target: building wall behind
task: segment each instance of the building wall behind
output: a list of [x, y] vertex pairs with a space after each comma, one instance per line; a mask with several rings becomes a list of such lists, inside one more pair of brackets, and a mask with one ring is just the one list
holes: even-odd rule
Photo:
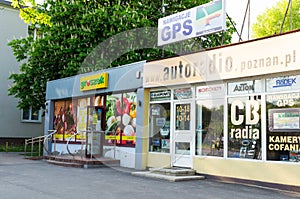
[[27, 123], [21, 122], [21, 111], [17, 107], [18, 99], [14, 98], [14, 96], [8, 96], [8, 88], [12, 85], [12, 81], [7, 79], [11, 73], [18, 73], [20, 64], [16, 60], [11, 49], [7, 44], [12, 40], [16, 38], [23, 38], [27, 36], [27, 25], [19, 17], [19, 11], [10, 7], [6, 2], [0, 1], [0, 71], [0, 104], [0, 138], [21, 138], [32, 137], [40, 135], [43, 135], [43, 127], [42, 123]]

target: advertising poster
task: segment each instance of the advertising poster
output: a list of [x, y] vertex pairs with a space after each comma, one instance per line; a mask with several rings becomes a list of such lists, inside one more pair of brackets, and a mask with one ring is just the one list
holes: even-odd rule
[[61, 100], [63, 101], [59, 101], [55, 102], [54, 107], [55, 105], [55, 109], [54, 116], [55, 114], [54, 121], [54, 129], [58, 131], [57, 132], [55, 136], [56, 139], [61, 141], [69, 139], [76, 131], [76, 107], [73, 107], [73, 104], [71, 100]]
[[228, 119], [228, 157], [234, 158], [257, 159], [261, 160], [261, 141], [262, 137], [261, 132], [261, 98], [258, 94], [258, 96], [250, 96], [231, 98], [228, 99], [228, 112], [229, 110]]
[[[79, 132], [79, 134], [77, 134], [76, 139], [78, 141], [85, 140], [85, 133], [82, 132], [86, 130], [87, 118], [87, 108], [90, 104], [90, 99], [88, 98], [81, 98], [83, 99], [78, 99], [77, 106], [77, 132]], [[83, 133], [80, 133], [81, 132]]]
[[158, 20], [158, 46], [160, 46], [184, 40], [205, 35], [210, 34], [221, 31], [226, 29], [226, 16], [224, 1], [222, 0], [215, 0], [205, 4], [171, 15], [167, 16]]
[[130, 146], [134, 146], [136, 137], [135, 138], [136, 130], [136, 109], [137, 105], [136, 100], [136, 92], [129, 92], [131, 93], [126, 93], [111, 95], [107, 95], [106, 108], [107, 106], [106, 119], [107, 122], [106, 127], [106, 134], [105, 139], [107, 144], [113, 144]]
[[[292, 92], [290, 93], [281, 93], [269, 95], [266, 96], [267, 104], [267, 160], [281, 161], [300, 162], [300, 92]], [[277, 84], [281, 84], [282, 78], [278, 79]]]

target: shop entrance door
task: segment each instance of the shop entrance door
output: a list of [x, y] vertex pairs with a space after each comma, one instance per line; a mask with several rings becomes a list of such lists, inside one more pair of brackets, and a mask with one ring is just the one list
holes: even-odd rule
[[192, 168], [193, 166], [193, 155], [195, 152], [195, 136], [194, 113], [194, 104], [189, 101], [184, 102], [178, 102], [174, 103], [174, 128], [172, 147], [172, 166]]
[[89, 158], [96, 157], [102, 157], [103, 155], [103, 147], [105, 136], [103, 129], [104, 129], [105, 118], [105, 114], [104, 107], [100, 106], [89, 106], [87, 109], [87, 120], [86, 141], [86, 157], [91, 157]]

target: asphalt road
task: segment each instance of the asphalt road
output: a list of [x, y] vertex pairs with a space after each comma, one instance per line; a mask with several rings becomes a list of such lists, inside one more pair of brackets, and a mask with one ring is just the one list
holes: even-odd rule
[[168, 199], [172, 198], [181, 199], [241, 199], [263, 199], [300, 198], [300, 194], [272, 189], [220, 182], [207, 179], [203, 180], [178, 182], [170, 182], [162, 180], [139, 177], [130, 174], [135, 170], [120, 168], [106, 168], [108, 167], [90, 169], [72, 168], [52, 165], [43, 160], [27, 160], [18, 154], [4, 153], [0, 153], [0, 198], [3, 199], [33, 199], [37, 198], [42, 199], [97, 199], [134, 199], [138, 198], [145, 199]]

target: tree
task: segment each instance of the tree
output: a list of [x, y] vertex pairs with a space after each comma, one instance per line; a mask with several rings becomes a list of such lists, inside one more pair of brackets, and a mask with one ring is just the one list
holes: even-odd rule
[[[79, 73], [87, 72], [108, 67], [113, 67], [138, 61], [161, 58], [162, 53], [162, 49], [156, 46], [157, 31], [152, 31], [151, 27], [157, 27], [157, 20], [163, 16], [161, 12], [161, 1], [146, 0], [142, 2], [138, 0], [130, 0], [126, 1], [116, 0], [62, 0], [58, 1], [46, 0], [43, 5], [38, 6], [36, 10], [40, 13], [50, 17], [51, 26], [47, 23], [38, 20], [31, 25], [33, 30], [35, 28], [44, 33], [42, 37], [35, 39], [31, 36], [27, 38], [14, 40], [9, 43], [18, 61], [22, 62], [20, 69], [20, 73], [11, 75], [9, 79], [13, 80], [13, 84], [9, 91], [9, 95], [13, 95], [19, 99], [18, 108], [27, 108], [31, 106], [34, 110], [44, 107], [46, 84], [47, 81], [75, 75]], [[167, 14], [178, 12], [208, 2], [208, 0], [191, 0], [187, 1], [179, 0], [174, 0], [169, 2]], [[221, 41], [223, 35], [219, 33], [212, 36], [206, 36], [204, 42], [200, 43], [204, 47], [212, 47], [220, 44], [215, 41]], [[165, 51], [166, 56], [173, 55], [181, 47], [177, 44], [166, 46]], [[224, 43], [230, 43], [233, 30], [229, 25], [227, 30], [224, 34]], [[183, 48], [189, 51], [193, 51], [196, 45], [190, 45], [198, 41], [198, 39], [187, 41]], [[134, 45], [147, 47], [135, 49]], [[111, 54], [119, 56], [111, 58]]]
[[36, 0], [12, 0], [12, 7], [16, 8], [20, 10], [20, 17], [27, 23], [37, 24], [37, 23], [46, 25], [51, 26], [50, 16], [44, 13], [40, 12], [39, 11], [39, 5], [34, 1]]
[[[289, 2], [289, 0], [281, 0], [283, 1], [279, 1], [276, 5], [269, 9], [266, 9], [265, 12], [257, 17], [257, 22], [253, 24], [252, 28], [253, 32], [253, 37], [256, 38], [267, 36], [280, 33], [281, 28], [283, 21], [285, 22], [282, 29], [282, 32], [286, 32], [290, 30], [290, 7], [288, 13], [287, 12], [286, 17], [285, 21], [284, 18]], [[300, 17], [299, 13], [300, 7], [300, 1], [298, 0], [293, 0], [292, 3], [292, 25], [293, 29], [299, 29], [300, 25]]]

